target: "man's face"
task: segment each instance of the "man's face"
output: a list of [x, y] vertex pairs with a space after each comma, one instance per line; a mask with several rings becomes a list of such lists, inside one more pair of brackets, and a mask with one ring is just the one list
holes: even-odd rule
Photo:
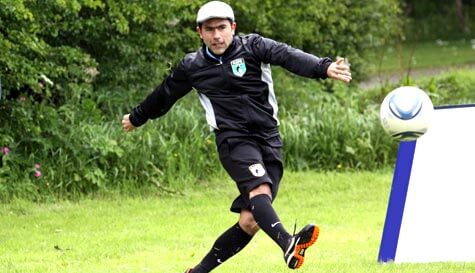
[[215, 55], [222, 55], [232, 42], [236, 27], [236, 23], [232, 23], [226, 19], [219, 19], [217, 18], [208, 20], [201, 24], [201, 28], [197, 26], [197, 30], [201, 38], [205, 44]]

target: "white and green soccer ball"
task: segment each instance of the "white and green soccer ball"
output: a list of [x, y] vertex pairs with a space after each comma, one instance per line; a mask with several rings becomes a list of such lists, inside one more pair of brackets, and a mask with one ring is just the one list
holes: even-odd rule
[[411, 86], [402, 86], [388, 93], [381, 104], [380, 113], [380, 118], [382, 126], [387, 133], [394, 138], [401, 141], [411, 141], [416, 139], [426, 133], [430, 126], [433, 117], [434, 109], [433, 104], [427, 93], [417, 87]]

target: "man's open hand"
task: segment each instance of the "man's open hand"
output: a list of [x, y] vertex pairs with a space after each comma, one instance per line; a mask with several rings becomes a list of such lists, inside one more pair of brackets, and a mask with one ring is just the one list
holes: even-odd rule
[[332, 63], [331, 64], [327, 69], [327, 73], [328, 77], [334, 79], [342, 81], [346, 83], [349, 83], [352, 79], [350, 69], [350, 65], [345, 62], [344, 58], [337, 58], [337, 61]]

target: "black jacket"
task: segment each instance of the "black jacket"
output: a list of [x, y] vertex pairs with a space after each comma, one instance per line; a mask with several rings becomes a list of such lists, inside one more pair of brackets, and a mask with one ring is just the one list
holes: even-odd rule
[[219, 60], [210, 55], [204, 46], [196, 52], [187, 54], [182, 61], [166, 79], [141, 103], [131, 111], [130, 122], [137, 127], [143, 124], [149, 119], [153, 119], [164, 115], [176, 101], [195, 88], [198, 92], [201, 103], [206, 112], [206, 118], [208, 123], [221, 139], [232, 136], [253, 135], [269, 138], [278, 135], [277, 103], [273, 87], [270, 65], [278, 65], [298, 75], [311, 78], [327, 78], [326, 72], [332, 60], [328, 58], [320, 58], [289, 46], [255, 34], [243, 36], [235, 36], [232, 43]]

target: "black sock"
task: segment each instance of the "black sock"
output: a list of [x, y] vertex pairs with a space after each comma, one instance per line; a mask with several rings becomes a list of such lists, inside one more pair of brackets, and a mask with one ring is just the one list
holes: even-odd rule
[[195, 273], [205, 273], [209, 272], [216, 267], [231, 257], [236, 254], [248, 244], [253, 237], [242, 230], [238, 223], [237, 223], [223, 233], [215, 242], [212, 248], [208, 254], [204, 257], [200, 264], [195, 267], [192, 272]]
[[272, 206], [271, 199], [267, 194], [260, 194], [250, 199], [251, 209], [253, 215], [260, 228], [277, 243], [285, 253], [289, 240], [291, 236], [285, 229], [275, 211]]

